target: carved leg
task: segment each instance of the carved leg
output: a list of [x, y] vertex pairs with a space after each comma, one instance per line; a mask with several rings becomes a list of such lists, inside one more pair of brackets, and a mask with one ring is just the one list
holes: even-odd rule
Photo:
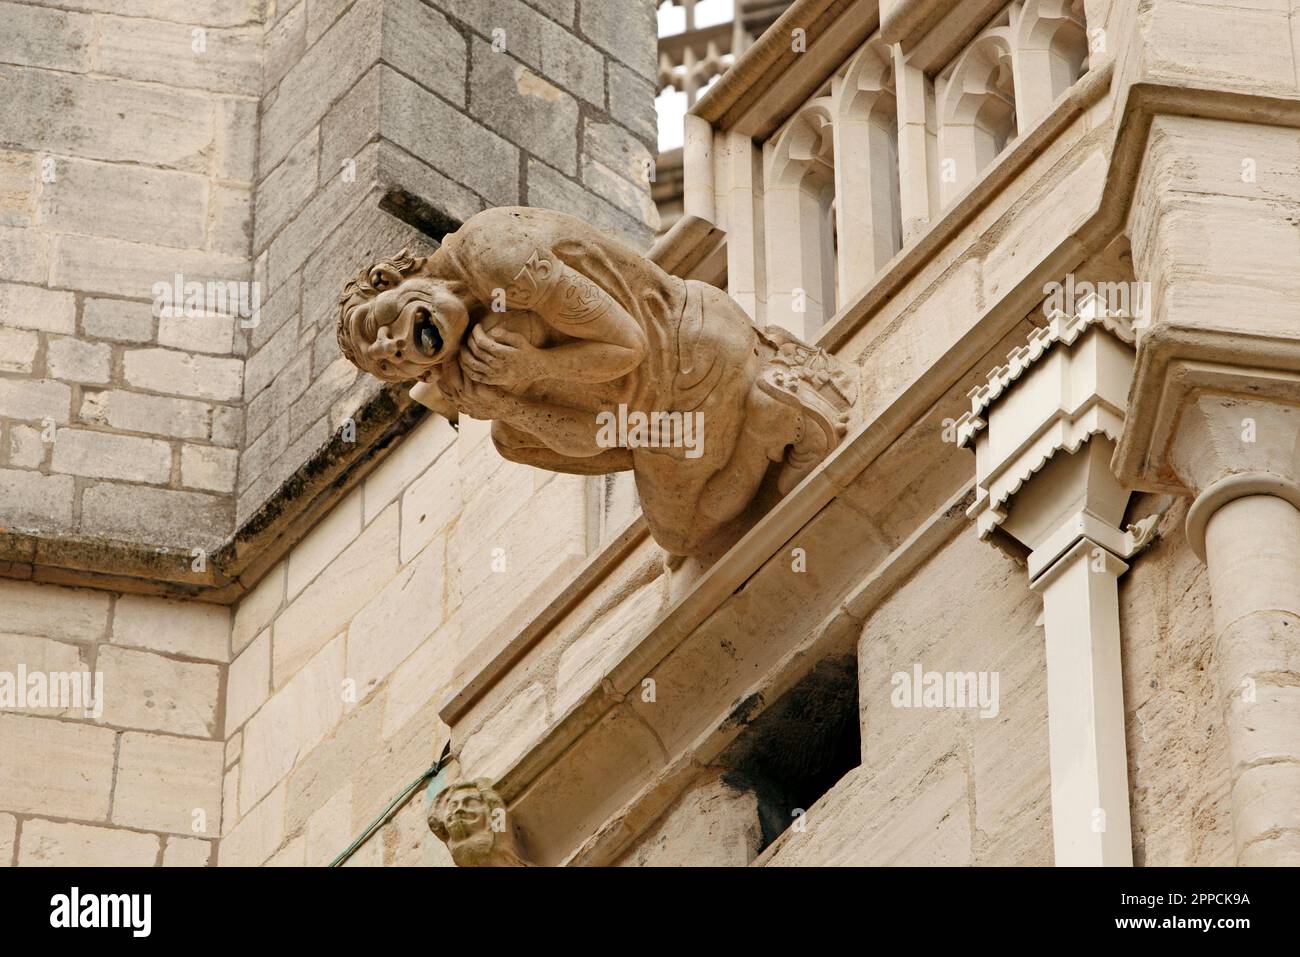
[[593, 456], [573, 457], [554, 451], [534, 436], [501, 420], [495, 420], [492, 425], [492, 437], [495, 446], [502, 457], [510, 461], [543, 469], [573, 474], [594, 475], [631, 470], [633, 466], [632, 456], [629, 450], [621, 448], [606, 449]]

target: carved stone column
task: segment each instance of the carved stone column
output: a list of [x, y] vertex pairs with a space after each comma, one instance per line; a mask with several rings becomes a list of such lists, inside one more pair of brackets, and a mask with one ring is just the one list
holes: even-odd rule
[[1122, 427], [1126, 393], [1133, 362], [1131, 324], [1127, 317], [1107, 312], [1092, 298], [1073, 317], [1056, 314], [979, 387], [971, 392], [972, 409], [958, 421], [958, 443], [976, 448], [977, 498], [970, 510], [981, 536], [1018, 554], [1027, 549], [1030, 585], [1043, 596], [1046, 645], [1053, 831], [1056, 864], [1064, 866], [1129, 866], [1132, 862], [1117, 585], [1152, 522], [1137, 533], [1121, 529], [1129, 494], [1110, 472], [1109, 459]]
[[1279, 343], [1237, 333], [1208, 334], [1200, 330], [1166, 326], [1144, 341], [1134, 395], [1136, 413], [1116, 455], [1116, 467], [1134, 483], [1194, 496], [1186, 521], [1189, 546], [1207, 563], [1216, 634], [1215, 666], [1231, 761], [1233, 831], [1238, 864], [1300, 864], [1300, 376], [1288, 370], [1234, 363], [1233, 352], [1254, 348], [1276, 361], [1294, 353], [1278, 351]]
[[1295, 241], [1300, 182], [1295, 176], [1295, 130], [1278, 126], [1183, 116], [1156, 116], [1153, 120], [1129, 221], [1135, 271], [1154, 288], [1152, 325], [1140, 335], [1129, 414], [1113, 465], [1122, 479], [1136, 487], [1193, 497], [1186, 524], [1190, 547], [1207, 562], [1216, 634], [1215, 669], [1231, 761], [1232, 821], [1237, 864], [1300, 864], [1300, 247]]

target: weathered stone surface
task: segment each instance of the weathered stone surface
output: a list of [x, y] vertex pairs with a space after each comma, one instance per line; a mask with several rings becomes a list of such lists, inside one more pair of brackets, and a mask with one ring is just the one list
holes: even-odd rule
[[78, 382], [92, 384], [106, 384], [110, 378], [111, 348], [104, 344], [84, 342], [70, 337], [50, 337], [47, 341], [46, 361], [49, 376], [64, 382]]
[[99, 21], [97, 70], [105, 74], [174, 87], [183, 87], [256, 96], [261, 90], [262, 30], [256, 27], [204, 30], [197, 38], [189, 25], [103, 16]]
[[216, 842], [189, 838], [169, 837], [164, 847], [162, 863], [163, 867], [207, 867], [214, 863], [214, 854]]
[[[89, 232], [99, 236], [169, 247], [197, 249], [204, 247], [209, 189], [204, 176], [137, 166], [61, 158], [55, 165], [55, 182], [44, 184], [38, 207], [41, 223], [56, 231]], [[147, 36], [158, 24], [140, 24]], [[167, 58], [154, 56], [150, 59], [157, 63]]]
[[227, 676], [225, 725], [227, 734], [241, 727], [244, 723], [269, 697], [271, 688], [271, 631], [267, 628], [232, 662]]
[[181, 448], [181, 482], [188, 487], [210, 491], [230, 493], [234, 491], [237, 478], [238, 452], [234, 449], [187, 444]]
[[33, 471], [0, 469], [0, 513], [5, 524], [19, 528], [33, 528], [47, 531], [70, 528], [73, 524], [74, 480], [69, 476], [52, 476]]
[[175, 601], [137, 595], [120, 595], [115, 602], [111, 641], [116, 644], [183, 656], [219, 662], [229, 661], [230, 610], [226, 607], [196, 602]]
[[359, 535], [362, 527], [362, 493], [358, 491], [352, 493], [335, 506], [289, 554], [287, 569], [287, 598], [291, 601]]
[[236, 319], [230, 315], [204, 315], [191, 317], [182, 315], [162, 315], [159, 320], [157, 341], [160, 346], [188, 351], [227, 355], [231, 353]]
[[66, 427], [56, 433], [51, 466], [53, 471], [83, 476], [159, 484], [166, 483], [170, 478], [172, 458], [171, 446], [162, 441]]
[[391, 505], [305, 589], [293, 600], [276, 621], [273, 645], [273, 674], [275, 685], [281, 687], [332, 637], [343, 631], [351, 617], [375, 594], [391, 580], [397, 571], [397, 508]]
[[[0, 672], [15, 676], [15, 684], [21, 666], [29, 675], [38, 671], [49, 676], [52, 682], [55, 675], [89, 674], [87, 650], [78, 645], [25, 635], [0, 634]], [[34, 707], [29, 703], [24, 707], [18, 707], [14, 705], [5, 709], [32, 715], [78, 719], [90, 717], [85, 706]], [[85, 688], [84, 679], [80, 679], [80, 688]]]
[[40, 421], [48, 419], [58, 424], [66, 424], [69, 419], [69, 407], [71, 403], [71, 389], [66, 385], [51, 379], [25, 380], [5, 379], [0, 381], [0, 414], [11, 419]]
[[463, 743], [458, 757], [464, 776], [498, 779], [508, 769], [510, 760], [529, 747], [544, 731], [547, 726], [549, 715], [545, 689], [541, 684], [533, 683], [515, 693], [503, 708]]
[[[0, 321], [7, 326], [71, 335], [75, 332], [75, 299], [72, 293], [49, 290], [36, 286], [2, 283], [0, 287]], [[13, 262], [25, 258], [14, 256]]]
[[223, 743], [216, 741], [203, 741], [160, 735], [128, 732], [123, 734], [120, 744], [112, 813], [112, 822], [130, 827], [176, 834], [217, 836], [220, 823]]
[[18, 853], [18, 866], [91, 867], [151, 867], [157, 863], [161, 842], [157, 835], [71, 823], [61, 823], [34, 818], [24, 822]]
[[355, 836], [352, 832], [352, 790], [350, 784], [341, 789], [308, 818], [306, 830], [306, 866], [313, 867], [328, 866], [334, 858], [352, 843]]
[[156, 396], [124, 390], [110, 389], [103, 391], [83, 390], [83, 399], [78, 418], [83, 422], [100, 425], [123, 431], [167, 434], [180, 438], [208, 438], [213, 408], [206, 403], [190, 400]]
[[83, 302], [82, 329], [87, 336], [129, 342], [149, 342], [153, 337], [153, 325], [152, 304], [122, 300], [88, 298]]
[[216, 733], [217, 700], [221, 669], [217, 665], [183, 662], [146, 652], [102, 646], [97, 655], [96, 668], [104, 673], [105, 705], [101, 722], [114, 726], [159, 731], [206, 738]]
[[90, 52], [94, 30], [94, 18], [79, 13], [47, 9], [37, 6], [7, 2], [0, 5], [0, 16], [9, 28], [0, 39], [0, 62], [83, 74], [90, 69]]
[[363, 699], [373, 691], [417, 648], [441, 625], [443, 619], [444, 557], [440, 551], [430, 550], [405, 568], [357, 614], [348, 628], [347, 645], [347, 677], [354, 681], [358, 700]]
[[232, 623], [231, 640], [232, 655], [238, 655], [262, 629], [272, 622], [284, 601], [285, 579], [285, 562], [280, 562], [258, 582], [251, 592], [240, 601], [235, 611]]
[[39, 344], [39, 338], [36, 333], [19, 330], [0, 328], [0, 371], [24, 374], [32, 374]]
[[578, 103], [572, 96], [506, 54], [496, 52], [486, 43], [475, 41], [472, 50], [470, 81], [472, 113], [487, 126], [503, 134], [517, 145], [524, 147], [561, 171], [571, 176], [576, 174]]
[[656, 76], [656, 45], [652, 39], [655, 35], [655, 10], [652, 4], [635, 0], [626, 6], [597, 3], [585, 4], [579, 12], [578, 24], [584, 34], [609, 53], [623, 61], [649, 80]]
[[342, 717], [344, 701], [344, 641], [342, 635], [326, 646], [297, 674], [292, 677], [245, 726], [241, 765], [240, 806], [252, 806], [287, 776], [299, 759], [323, 739]]
[[102, 591], [68, 588], [9, 580], [0, 580], [0, 605], [3, 609], [3, 628], [5, 632], [84, 642], [96, 640], [107, 636], [110, 596]]
[[102, 822], [108, 815], [114, 765], [116, 732], [86, 724], [0, 713], [0, 808], [17, 813], [32, 813]]
[[106, 482], [101, 482], [86, 489], [82, 496], [82, 530], [116, 539], [149, 543], [170, 543], [169, 547], [179, 545], [178, 560], [190, 564], [192, 548], [211, 548], [225, 539], [230, 525], [230, 507], [226, 500], [212, 495]]
[[282, 784], [265, 797], [261, 802], [246, 812], [235, 827], [219, 841], [218, 860], [220, 866], [256, 866], [264, 862], [281, 845], [285, 830], [285, 801], [286, 787]]
[[13, 815], [0, 813], [0, 867], [16, 866], [16, 850], [17, 820]]
[[126, 351], [123, 357], [123, 367], [126, 380], [131, 385], [153, 391], [216, 400], [230, 400], [240, 397], [243, 365], [238, 359], [200, 356], [169, 349], [135, 349]]
[[620, 866], [687, 866], [744, 867], [754, 860], [762, 843], [763, 837], [757, 798], [753, 791], [730, 785], [719, 775], [707, 775], [695, 784], [638, 840], [637, 845], [619, 860]]
[[408, 486], [401, 499], [401, 532], [400, 557], [403, 562], [410, 561], [436, 537], [458, 514], [460, 507], [459, 465], [454, 454], [449, 451], [444, 453], [421, 476]]

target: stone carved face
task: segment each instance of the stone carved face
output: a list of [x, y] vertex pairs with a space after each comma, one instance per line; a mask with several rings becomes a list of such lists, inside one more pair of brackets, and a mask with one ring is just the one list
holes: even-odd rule
[[351, 362], [380, 379], [396, 382], [418, 379], [426, 382], [435, 368], [456, 355], [471, 323], [463, 294], [458, 285], [419, 274], [424, 261], [410, 257], [404, 251], [392, 260], [381, 260], [345, 287], [340, 303], [337, 333], [341, 351]]
[[467, 781], [450, 786], [436, 796], [428, 817], [428, 823], [434, 834], [446, 844], [454, 860], [461, 866], [480, 866], [509, 849], [512, 843], [504, 827], [505, 817], [505, 804], [486, 781]]

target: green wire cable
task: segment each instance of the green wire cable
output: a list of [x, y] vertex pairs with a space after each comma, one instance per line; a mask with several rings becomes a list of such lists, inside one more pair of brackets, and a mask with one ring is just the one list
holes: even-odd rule
[[428, 780], [436, 775], [448, 761], [450, 754], [450, 742], [448, 742], [438, 760], [405, 788], [363, 831], [345, 850], [327, 866], [338, 867], [348, 860], [377, 830], [387, 823], [395, 809], [405, 802], [413, 792]]

